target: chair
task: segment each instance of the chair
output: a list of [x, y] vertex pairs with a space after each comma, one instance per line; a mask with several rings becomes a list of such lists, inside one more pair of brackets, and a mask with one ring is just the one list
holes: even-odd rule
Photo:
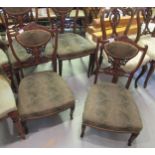
[[[70, 118], [73, 119], [74, 103], [75, 101], [72, 93], [66, 82], [56, 73], [51, 71], [43, 71], [41, 72], [33, 73], [23, 78], [20, 83], [18, 91], [18, 108], [22, 123], [25, 129], [25, 132], [27, 132], [26, 121], [32, 119], [36, 119], [53, 115], [57, 114], [67, 109], [71, 109]], [[38, 24], [34, 23], [30, 23], [24, 27], [23, 28], [23, 32], [19, 33], [17, 33], [15, 37], [18, 43], [26, 49], [32, 56], [33, 60], [33, 64], [37, 65], [40, 64], [41, 59], [42, 55], [46, 49], [47, 44], [49, 40], [54, 43], [55, 46], [51, 49], [55, 56], [56, 56], [57, 48], [57, 31], [55, 30], [51, 30], [53, 31], [48, 30], [43, 26], [38, 26]], [[55, 65], [54, 61], [52, 61], [54, 64], [52, 65]], [[31, 61], [28, 62], [31, 63]]]
[[[20, 79], [20, 77], [23, 76], [22, 68], [30, 66], [34, 66], [36, 65], [33, 60], [35, 60], [30, 56], [32, 56], [25, 48], [18, 43], [15, 37], [15, 35], [18, 31], [19, 34], [23, 27], [32, 21], [32, 12], [31, 8], [3, 8], [4, 12], [5, 22], [6, 24], [7, 34], [9, 42], [9, 48], [7, 53], [15, 73], [19, 83]], [[55, 61], [54, 64], [54, 70], [56, 70], [56, 61], [55, 56], [53, 52], [53, 49], [51, 40], [48, 41], [50, 42], [48, 42], [44, 52], [41, 56], [43, 56], [39, 59], [41, 59], [40, 63], [43, 63], [51, 61]], [[12, 22], [10, 26], [9, 20], [11, 19], [13, 20], [13, 24], [12, 26]], [[48, 28], [44, 27], [47, 31], [51, 31]], [[30, 60], [31, 62], [31, 63], [29, 62]], [[38, 26], [39, 28], [39, 25]]]
[[[154, 34], [155, 27], [155, 23], [153, 23], [152, 10], [152, 8], [139, 8], [137, 13], [138, 27], [138, 33], [136, 41], [137, 41], [137, 44], [143, 47], [146, 45], [148, 45], [148, 50], [147, 54], [150, 58], [149, 62], [143, 66], [142, 70], [136, 79], [136, 81], [135, 86], [137, 87], [138, 80], [142, 77], [147, 70], [147, 67], [148, 63], [150, 64], [150, 67], [144, 82], [144, 88], [146, 88], [149, 80], [154, 71], [155, 65], [155, 57], [154, 50], [155, 46], [154, 45], [155, 41]], [[143, 20], [140, 20], [141, 15], [143, 18]]]
[[[128, 144], [130, 147], [133, 141], [139, 134], [142, 128], [142, 124], [140, 116], [134, 100], [130, 92], [121, 85], [112, 83], [101, 82], [97, 84], [96, 85], [97, 79], [95, 75], [94, 85], [90, 88], [85, 104], [82, 121], [82, 126], [81, 137], [85, 136], [84, 135], [85, 130], [86, 126], [88, 126], [99, 130], [115, 132], [122, 133], [131, 133], [131, 135], [128, 141]], [[112, 73], [114, 77], [112, 82], [116, 83], [117, 79], [117, 75], [122, 72], [121, 67], [121, 65], [124, 65], [138, 53], [138, 48], [137, 48], [131, 44], [127, 43], [123, 41], [117, 41], [110, 43], [106, 43], [104, 48], [105, 48], [110, 56], [110, 62], [111, 60], [113, 66], [110, 68]], [[97, 77], [100, 72], [101, 74], [100, 70], [96, 70]], [[95, 61], [99, 62], [99, 58], [97, 56]], [[128, 79], [126, 86], [126, 87], [130, 84]], [[121, 48], [121, 51], [118, 49]], [[108, 67], [108, 71], [110, 71], [109, 69]], [[104, 72], [106, 71], [105, 69]]]
[[7, 78], [5, 74], [1, 68], [0, 69], [0, 99], [1, 97], [0, 106], [0, 120], [7, 118], [11, 118], [19, 134], [22, 139], [25, 139], [25, 135], [24, 130], [21, 124], [20, 119], [17, 108], [15, 98], [10, 86], [10, 82]]
[[128, 144], [130, 147], [133, 141], [139, 134], [142, 128], [142, 124], [140, 116], [136, 105], [131, 93], [122, 86], [117, 84], [109, 83], [101, 82], [103, 83], [93, 85], [90, 89], [86, 100], [85, 103], [84, 112], [83, 110], [82, 126], [81, 137], [85, 136], [84, 135], [85, 130], [87, 126], [90, 127], [97, 129], [97, 130], [114, 132], [119, 133], [131, 133], [131, 135], [128, 141]]
[[[147, 50], [147, 46], [143, 47], [140, 47], [140, 46], [136, 44], [136, 42], [130, 39], [129, 40], [128, 33], [130, 31], [130, 27], [136, 11], [130, 8], [112, 8], [108, 10], [104, 10], [102, 15], [101, 16], [102, 40], [98, 40], [98, 47], [100, 43], [100, 51], [99, 59], [96, 63], [95, 79], [95, 83], [97, 80], [98, 72], [103, 72], [110, 75], [114, 76], [114, 75], [118, 74], [118, 76], [126, 76], [128, 77], [128, 81], [126, 85], [126, 88], [129, 88], [130, 84], [135, 73], [140, 67], [146, 64], [150, 60], [149, 56], [146, 55]], [[120, 65], [120, 73], [117, 73], [115, 69], [110, 67], [103, 67], [101, 66], [103, 57], [106, 62], [114, 63], [111, 61], [111, 57], [108, 55], [108, 51], [105, 48], [105, 43], [109, 42], [109, 43], [114, 41], [119, 41], [129, 44], [127, 45], [131, 45], [138, 49], [138, 54], [128, 61], [122, 61]], [[119, 29], [119, 25], [122, 15], [129, 17], [130, 17], [128, 21], [124, 26], [124, 28]], [[105, 23], [105, 15], [106, 17], [108, 13], [109, 22], [110, 20], [109, 30], [107, 30]], [[128, 50], [128, 46], [122, 48], [121, 50], [121, 45], [116, 47], [117, 49], [117, 51], [123, 51]], [[121, 31], [121, 33], [118, 34], [118, 31]], [[117, 82], [117, 80], [115, 80], [112, 82]], [[106, 37], [109, 36], [109, 32], [110, 33], [110, 37]]]
[[[77, 17], [73, 18], [73, 22], [67, 22], [66, 19], [69, 15], [72, 10], [72, 8], [52, 8], [52, 9], [58, 18], [59, 19], [56, 26], [58, 27], [56, 28], [60, 28], [60, 33], [58, 36], [58, 51], [57, 55], [59, 63], [59, 74], [62, 75], [62, 66], [63, 66], [62, 62], [65, 60], [69, 60], [86, 56], [90, 56], [89, 64], [88, 75], [89, 77], [90, 71], [90, 70], [95, 53], [96, 49], [96, 45], [90, 42], [90, 41], [83, 37], [75, 33], [77, 24], [76, 21], [78, 14], [78, 7], [76, 10], [76, 16]], [[73, 30], [73, 32], [68, 32], [68, 33], [64, 31], [71, 31], [69, 30]]]

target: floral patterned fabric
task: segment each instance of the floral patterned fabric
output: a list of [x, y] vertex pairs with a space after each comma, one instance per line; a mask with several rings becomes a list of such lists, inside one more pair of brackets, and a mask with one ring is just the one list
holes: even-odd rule
[[123, 86], [117, 85], [110, 83], [101, 83], [103, 84], [98, 84], [93, 86], [89, 92], [86, 102], [83, 115], [83, 121], [84, 123], [93, 125], [98, 127], [101, 128], [113, 131], [132, 132], [138, 132], [142, 129], [142, 125], [141, 118], [140, 118], [138, 110], [134, 101], [129, 91], [124, 88]]
[[69, 56], [74, 57], [75, 55], [75, 57], [80, 54], [82, 54], [86, 55], [90, 53], [90, 50], [92, 53], [95, 49], [96, 47], [97, 46], [85, 38], [80, 36], [80, 35], [72, 33], [65, 33], [63, 34], [59, 34], [58, 37], [58, 57], [62, 57], [64, 58]]
[[44, 71], [46, 72], [41, 72], [35, 73], [24, 78], [21, 82], [19, 88], [19, 101], [18, 105], [19, 111], [20, 114], [23, 119], [27, 119], [33, 117], [37, 117], [41, 115], [47, 115], [51, 113], [51, 114], [55, 112], [59, 111], [64, 108], [65, 109], [69, 108], [74, 105], [74, 99], [73, 95], [71, 91], [64, 80], [58, 75], [56, 73], [49, 71]]

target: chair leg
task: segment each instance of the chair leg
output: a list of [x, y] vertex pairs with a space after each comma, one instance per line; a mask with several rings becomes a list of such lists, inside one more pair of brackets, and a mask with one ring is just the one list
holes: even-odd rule
[[80, 137], [83, 138], [84, 136], [85, 128], [86, 130], [86, 125], [82, 124], [81, 133]]
[[136, 79], [135, 82], [135, 88], [139, 87], [138, 86], [137, 84], [139, 79], [142, 77], [147, 70], [147, 64], [143, 66], [142, 65], [142, 69], [140, 73]]
[[15, 75], [17, 82], [18, 86], [20, 82], [20, 77], [19, 70], [17, 70], [15, 71]]
[[69, 109], [71, 109], [70, 116], [71, 121], [73, 118], [73, 114], [75, 107], [75, 105], [74, 105]]
[[147, 86], [147, 84], [151, 76], [154, 71], [155, 67], [155, 61], [151, 61], [150, 66], [150, 68], [146, 77], [144, 84], [144, 88], [148, 87]]
[[92, 53], [89, 57], [88, 72], [87, 73], [88, 79], [91, 73], [91, 69], [92, 61]]
[[103, 50], [101, 47], [100, 51], [99, 62], [99, 66], [101, 66], [103, 59], [102, 49]]
[[132, 133], [128, 141], [128, 146], [131, 146], [132, 144], [132, 143], [139, 134], [140, 133]]
[[62, 60], [59, 60], [59, 75], [62, 76]]
[[128, 79], [127, 83], [126, 84], [126, 88], [127, 90], [130, 86], [133, 76], [133, 74], [131, 74]]
[[25, 133], [26, 134], [30, 133], [29, 132], [26, 122], [27, 121], [21, 121], [21, 123], [24, 129]]
[[54, 72], [57, 72], [57, 60], [52, 60], [53, 68]]
[[19, 115], [17, 111], [12, 111], [14, 112], [10, 112], [8, 115], [12, 120], [15, 126], [18, 131], [19, 134], [22, 139], [25, 139], [25, 134], [24, 129], [20, 121]]

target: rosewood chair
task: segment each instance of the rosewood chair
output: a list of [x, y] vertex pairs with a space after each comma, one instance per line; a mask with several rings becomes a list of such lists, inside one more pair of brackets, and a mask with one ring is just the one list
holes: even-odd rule
[[[32, 119], [36, 119], [40, 118], [54, 115], [59, 113], [67, 109], [71, 109], [70, 118], [73, 119], [74, 103], [75, 101], [72, 93], [66, 82], [56, 73], [52, 71], [43, 71], [41, 72], [33, 73], [29, 75], [24, 77], [21, 81], [19, 85], [18, 94], [18, 107], [23, 126], [25, 127], [25, 131], [27, 132], [26, 121]], [[54, 58], [50, 57], [50, 59], [56, 60], [57, 44], [57, 30], [48, 30], [43, 26], [41, 26], [35, 23], [30, 23], [24, 27], [23, 28], [23, 32], [19, 33], [17, 33], [15, 37], [17, 41], [24, 49], [32, 55], [31, 58], [33, 58], [33, 65], [38, 65], [42, 60], [42, 56], [48, 45], [49, 40], [54, 44], [53, 48], [51, 48]], [[52, 61], [54, 66], [55, 69], [56, 67], [55, 61]], [[22, 67], [26, 67], [29, 66], [27, 61], [27, 63]], [[32, 61], [29, 61], [29, 62], [31, 66]]]
[[[139, 134], [142, 128], [142, 122], [135, 102], [130, 91], [125, 88], [121, 85], [120, 84], [108, 83], [101, 81], [101, 82], [97, 84], [95, 83], [90, 89], [87, 96], [83, 113], [82, 122], [82, 124], [81, 139], [84, 135], [84, 133], [87, 126], [90, 127], [94, 128], [98, 130], [114, 132], [119, 133], [131, 133], [131, 135], [128, 141], [128, 146], [132, 146], [131, 145], [133, 141]], [[120, 45], [124, 48], [129, 48], [130, 53], [131, 52], [137, 50], [134, 46], [120, 41], [116, 41], [116, 42], [105, 44], [106, 49], [107, 48], [111, 48], [115, 47], [115, 49], [117, 49], [116, 45]], [[98, 70], [96, 70], [97, 74], [102, 73]], [[114, 71], [118, 72], [120, 68], [116, 67], [117, 70]], [[96, 56], [97, 61], [99, 61], [97, 57]], [[97, 79], [95, 79], [95, 82], [97, 82]], [[127, 82], [126, 86], [127, 84], [128, 86], [128, 80]], [[124, 52], [126, 51], [121, 51]]]
[[[154, 36], [155, 24], [153, 21], [152, 12], [152, 8], [139, 8], [137, 13], [138, 27], [138, 33], [136, 41], [137, 41], [137, 44], [143, 47], [145, 46], [143, 45], [148, 45], [148, 50], [147, 54], [150, 58], [149, 65], [150, 63], [150, 67], [149, 70], [145, 79], [144, 86], [145, 89], [149, 80], [154, 71], [155, 67], [155, 44], [155, 40]], [[147, 64], [142, 67], [142, 70], [139, 75], [136, 79], [135, 87], [137, 87], [138, 80], [142, 77], [147, 70]], [[140, 18], [142, 15], [143, 19], [141, 20]]]
[[83, 113], [82, 124], [81, 139], [84, 135], [84, 133], [87, 126], [90, 127], [97, 129], [97, 130], [114, 132], [119, 133], [131, 133], [131, 135], [128, 141], [128, 146], [132, 146], [131, 145], [133, 141], [139, 134], [142, 128], [142, 122], [135, 102], [130, 91], [126, 89], [121, 85], [111, 83], [107, 83], [103, 82], [102, 83], [93, 85], [90, 89], [87, 96]]
[[[150, 60], [149, 56], [146, 55], [147, 50], [147, 46], [143, 47], [141, 47], [134, 42], [136, 41], [130, 40], [128, 36], [131, 31], [131, 26], [136, 10], [134, 10], [130, 8], [111, 8], [108, 10], [104, 10], [102, 15], [101, 16], [101, 20], [102, 36], [101, 40], [102, 41], [98, 40], [98, 47], [100, 43], [100, 54], [99, 58], [96, 63], [95, 79], [95, 83], [97, 80], [98, 72], [103, 72], [110, 75], [115, 76], [117, 73], [117, 76], [126, 76], [128, 77], [128, 81], [125, 88], [129, 88], [131, 82], [136, 71], [142, 66], [146, 64]], [[123, 42], [129, 46], [122, 46], [120, 43], [120, 47], [117, 43], [117, 47], [114, 47], [112, 49], [108, 49], [115, 51], [115, 48], [118, 53], [118, 55], [124, 52], [127, 52], [131, 45], [132, 46], [136, 48], [137, 48], [138, 52], [133, 58], [127, 61], [121, 61], [119, 65], [120, 65], [120, 69], [118, 73], [115, 69], [115, 66], [111, 67], [104, 67], [100, 64], [102, 64], [102, 59], [103, 57], [106, 62], [109, 62], [113, 64], [113, 59], [110, 58], [112, 57], [107, 54], [109, 53], [105, 47], [105, 43], [110, 42], [108, 43], [112, 43], [116, 41], [120, 41]], [[125, 27], [118, 27], [121, 22], [122, 14], [124, 19], [125, 18], [129, 18], [123, 23]], [[108, 20], [106, 19], [108, 13], [109, 24], [104, 21]], [[118, 79], [114, 79], [111, 81], [116, 83]], [[108, 26], [109, 28], [106, 27]]]
[[[6, 26], [7, 34], [9, 42], [9, 48], [7, 53], [13, 68], [15, 73], [18, 80], [19, 81], [20, 81], [20, 77], [23, 76], [22, 68], [30, 66], [34, 66], [36, 65], [33, 60], [32, 55], [22, 46], [18, 43], [15, 37], [15, 34], [18, 33], [22, 32], [23, 27], [32, 21], [33, 15], [32, 17], [32, 12], [31, 8], [3, 8], [4, 12], [4, 17]], [[55, 61], [54, 64], [54, 70], [56, 70], [56, 62], [55, 56], [53, 52], [53, 46], [51, 40], [49, 40], [49, 41], [45, 47], [45, 51], [42, 54], [41, 61], [38, 62], [43, 63], [52, 61]], [[46, 27], [40, 26], [41, 25], [36, 25], [36, 27], [46, 29], [49, 31], [51, 30]], [[13, 21], [13, 26], [12, 23], [9, 23], [10, 19]]]
[[0, 120], [7, 118], [11, 118], [19, 134], [22, 139], [25, 139], [25, 136], [24, 129], [21, 124], [20, 119], [17, 108], [15, 99], [14, 95], [10, 86], [10, 82], [9, 80], [1, 68], [0, 69], [0, 99], [1, 97], [0, 106]]
[[[77, 17], [73, 18], [73, 22], [66, 22], [66, 18], [70, 16], [69, 15], [73, 8], [52, 8], [59, 20], [58, 19], [57, 25], [56, 25], [59, 30], [60, 28], [60, 32], [58, 36], [58, 50], [57, 55], [59, 63], [59, 74], [62, 75], [62, 69], [63, 63], [61, 63], [65, 60], [69, 60], [79, 58], [86, 56], [88, 56], [90, 57], [88, 70], [88, 77], [89, 75], [92, 62], [92, 58], [94, 57], [96, 50], [96, 45], [91, 42], [84, 37], [78, 34], [76, 34], [77, 23], [76, 20], [78, 16], [78, 12], [79, 10], [80, 9], [76, 8], [76, 16]], [[64, 31], [69, 31], [67, 30], [73, 30], [73, 32], [66, 32]]]

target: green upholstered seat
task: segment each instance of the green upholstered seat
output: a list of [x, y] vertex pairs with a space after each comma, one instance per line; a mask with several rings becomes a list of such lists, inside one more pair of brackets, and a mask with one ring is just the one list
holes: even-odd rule
[[140, 116], [138, 110], [134, 101], [129, 91], [124, 88], [123, 86], [117, 85], [110, 83], [103, 83], [101, 84], [93, 85], [89, 92], [86, 102], [83, 115], [83, 123], [89, 126], [90, 125], [99, 128], [112, 131], [125, 132], [130, 132], [135, 133], [139, 132], [142, 128], [142, 124]]
[[95, 52], [94, 51], [96, 47], [97, 46], [85, 38], [77, 34], [73, 33], [65, 33], [63, 34], [59, 34], [58, 37], [58, 47], [57, 54], [58, 52], [58, 57], [63, 58], [73, 57], [72, 58], [75, 56], [76, 57], [81, 55], [83, 56], [87, 55], [91, 52]]
[[19, 101], [18, 105], [20, 116], [21, 114], [22, 119], [26, 119], [33, 118], [40, 116], [48, 115], [62, 111], [72, 106], [74, 106], [74, 99], [73, 95], [71, 91], [64, 80], [58, 75], [56, 73], [49, 71], [44, 71], [46, 72], [41, 72], [35, 73], [24, 78], [21, 82], [19, 88]]
[[8, 59], [6, 54], [1, 48], [0, 50], [0, 66], [5, 65], [3, 64], [8, 64]]
[[2, 118], [8, 116], [8, 113], [13, 111], [16, 110], [17, 110], [16, 105], [15, 98], [10, 86], [9, 82], [6, 80], [4, 76], [0, 75], [0, 118]]
[[[31, 57], [32, 57], [32, 55], [27, 53], [26, 49], [23, 47], [14, 39], [12, 43], [13, 45], [14, 50], [16, 54], [22, 62], [26, 61], [27, 60]], [[47, 44], [45, 48], [45, 50], [43, 54], [43, 55], [48, 57], [52, 55], [53, 51], [53, 49], [52, 44], [51, 39]], [[8, 55], [11, 62], [12, 63], [16, 63], [17, 61], [12, 52], [11, 48], [9, 48], [8, 51]]]

